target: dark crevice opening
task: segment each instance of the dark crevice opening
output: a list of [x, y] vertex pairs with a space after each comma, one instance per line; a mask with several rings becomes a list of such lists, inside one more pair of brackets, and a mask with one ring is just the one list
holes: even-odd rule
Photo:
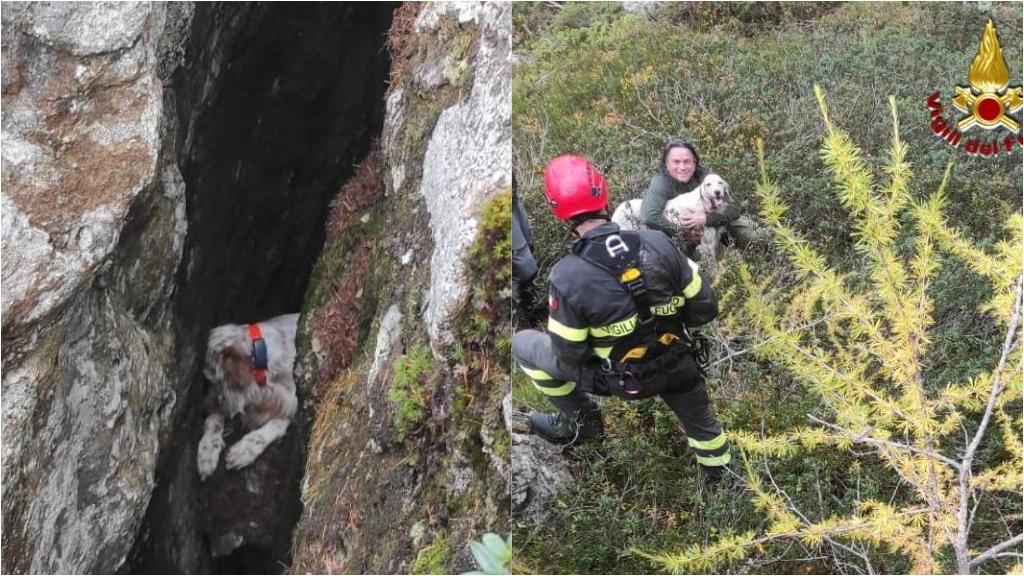
[[[176, 331], [181, 386], [169, 433], [162, 437], [156, 487], [123, 573], [282, 573], [291, 563], [291, 532], [301, 513], [300, 492], [306, 437], [300, 419], [249, 468], [261, 474], [259, 495], [253, 494], [253, 477], [221, 469], [205, 483], [199, 483], [194, 454], [202, 429], [204, 385], [200, 374], [208, 329], [224, 323], [246, 323], [300, 310], [312, 267], [323, 244], [327, 205], [369, 150], [383, 123], [385, 90], [390, 66], [385, 41], [395, 4], [386, 3], [198, 3], [185, 49], [185, 62], [165, 89], [165, 106], [177, 126], [174, 155], [186, 185], [188, 233], [175, 293]], [[222, 544], [226, 530], [244, 541], [231, 551]], [[259, 524], [255, 533], [244, 529], [245, 524]]]

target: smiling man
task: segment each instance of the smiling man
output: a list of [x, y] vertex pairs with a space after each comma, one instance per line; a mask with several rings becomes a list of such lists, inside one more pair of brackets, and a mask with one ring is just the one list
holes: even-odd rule
[[738, 207], [726, 204], [721, 213], [690, 210], [683, 215], [679, 223], [669, 221], [664, 214], [666, 204], [673, 198], [697, 189], [711, 171], [701, 166], [699, 154], [691, 143], [672, 137], [663, 149], [659, 168], [653, 177], [643, 200], [641, 211], [645, 225], [652, 229], [661, 231], [670, 237], [675, 237], [685, 230], [697, 229], [703, 226], [726, 227], [738, 248], [745, 248], [754, 238], [750, 220], [742, 216]]

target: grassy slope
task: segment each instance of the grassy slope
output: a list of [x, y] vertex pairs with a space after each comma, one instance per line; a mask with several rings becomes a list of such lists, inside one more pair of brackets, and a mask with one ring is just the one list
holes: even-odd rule
[[[927, 123], [926, 97], [938, 90], [947, 104], [955, 85], [964, 84], [988, 14], [960, 3], [939, 5], [741, 6], [664, 6], [650, 20], [624, 14], [613, 4], [568, 5], [560, 11], [537, 5], [515, 7], [514, 159], [528, 209], [533, 215], [542, 275], [564, 253], [569, 237], [547, 217], [540, 193], [542, 164], [556, 154], [573, 151], [589, 155], [610, 177], [613, 203], [642, 195], [666, 136], [679, 135], [694, 141], [705, 163], [726, 176], [739, 200], [756, 213], [752, 192], [757, 176], [753, 139], [765, 138], [769, 169], [791, 205], [790, 221], [835, 262], [851, 264], [848, 217], [839, 207], [817, 152], [823, 134], [811, 86], [819, 82], [826, 91], [833, 120], [863, 146], [868, 157], [883, 157], [892, 131], [886, 96], [897, 97], [903, 138], [908, 142], [915, 178], [911, 188], [917, 198], [936, 190], [946, 162], [954, 161], [947, 215], [984, 248], [997, 242], [1006, 214], [1021, 210], [1021, 155], [974, 159], [934, 138]], [[577, 465], [578, 484], [560, 499], [556, 519], [541, 527], [517, 520], [515, 542], [519, 567], [548, 572], [646, 572], [654, 568], [630, 549], [673, 550], [714, 540], [718, 534], [758, 529], [763, 521], [744, 498], [699, 488], [694, 465], [670, 412], [655, 401], [629, 404], [611, 401], [606, 409], [611, 437], [602, 454], [586, 451]], [[937, 302], [931, 381], [938, 386], [992, 366], [998, 335], [991, 322], [974, 312], [986, 293], [983, 282], [951, 264], [932, 290]], [[818, 403], [787, 375], [745, 355], [711, 376], [712, 395], [726, 429], [778, 431], [802, 422]], [[771, 465], [772, 473], [805, 513], [817, 519], [847, 509], [855, 498], [900, 498], [900, 488], [874, 459], [824, 451]], [[724, 568], [734, 572], [830, 572], [844, 569], [828, 550], [807, 550], [799, 546], [769, 546], [750, 562]], [[1021, 78], [1021, 5], [995, 5], [993, 15], [1012, 80]], [[734, 280], [727, 272], [716, 286], [726, 304], [713, 332], [739, 350], [749, 344], [729, 311], [735, 307]], [[982, 527], [998, 539], [1004, 521], [1020, 523], [1020, 498], [984, 503], [990, 510]], [[877, 550], [871, 554], [876, 572], [902, 572], [909, 565], [899, 556]], [[521, 409], [544, 407], [544, 402], [517, 373], [514, 392]], [[770, 251], [745, 256], [755, 272], [776, 269], [776, 256]]]

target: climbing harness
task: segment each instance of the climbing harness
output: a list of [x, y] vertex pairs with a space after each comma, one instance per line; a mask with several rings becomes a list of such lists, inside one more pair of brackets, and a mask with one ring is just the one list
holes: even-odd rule
[[[576, 255], [613, 275], [630, 294], [637, 312], [638, 323], [634, 336], [640, 345], [632, 347], [618, 362], [610, 357], [600, 360], [600, 371], [616, 383], [625, 395], [636, 396], [643, 392], [643, 383], [664, 370], [674, 368], [687, 354], [691, 355], [701, 376], [705, 376], [708, 365], [709, 350], [707, 338], [698, 331], [691, 332], [680, 321], [680, 327], [663, 332], [655, 339], [658, 331], [657, 319], [652, 313], [652, 305], [642, 269], [643, 243], [639, 234], [630, 230], [605, 236], [603, 241], [596, 240], [577, 243], [572, 249]], [[662, 353], [652, 360], [642, 361], [651, 345], [655, 342], [663, 347]]]

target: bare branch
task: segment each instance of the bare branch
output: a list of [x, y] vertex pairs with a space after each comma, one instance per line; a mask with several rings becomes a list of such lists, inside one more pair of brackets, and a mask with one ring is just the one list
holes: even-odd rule
[[849, 430], [832, 423], [822, 420], [810, 414], [807, 414], [808, 418], [812, 421], [843, 433], [847, 438], [856, 443], [861, 443], [883, 447], [887, 447], [912, 452], [932, 459], [941, 461], [959, 470], [961, 465], [952, 459], [937, 452], [921, 449], [911, 445], [903, 444], [880, 439], [867, 436], [863, 434], [857, 434]]
[[1024, 542], [1024, 533], [1023, 533], [990, 548], [970, 561], [970, 565], [972, 566], [994, 558], [1002, 551], [1015, 545], [1018, 545]]
[[977, 494], [972, 491], [972, 496], [974, 500], [974, 505], [971, 510], [969, 516], [967, 527], [968, 534], [972, 528], [976, 514], [982, 499], [977, 496]]
[[[708, 366], [709, 369], [717, 365], [743, 355], [748, 354], [769, 343], [782, 337], [781, 335], [769, 338], [757, 343], [749, 348], [744, 349], [734, 353], [729, 354], [712, 362]], [[833, 318], [835, 314], [830, 314], [799, 326], [794, 327], [788, 330], [787, 334], [790, 332], [805, 330], [827, 321]]]
[[664, 133], [669, 131], [663, 122], [660, 117], [656, 116], [641, 94], [639, 86], [634, 85], [635, 94], [637, 99], [644, 108], [651, 119], [660, 126]]
[[[788, 504], [789, 509], [794, 513], [803, 521], [805, 525], [809, 526], [814, 523], [797, 508], [795, 503], [789, 495], [776, 482], [770, 470], [767, 457], [765, 454], [764, 459], [764, 467], [770, 481], [775, 490], [784, 497]], [[865, 563], [865, 569], [868, 574], [875, 574], [867, 554], [859, 551], [850, 546], [845, 545], [835, 540], [830, 535], [824, 535], [824, 539], [833, 547], [837, 547], [861, 558]], [[860, 573], [866, 572], [858, 566], [848, 562], [846, 563], [857, 568]], [[838, 564], [840, 562], [838, 557], [834, 557]], [[820, 486], [818, 490], [820, 499]], [[762, 435], [763, 433], [763, 421], [762, 423]]]
[[996, 369], [992, 387], [983, 417], [972, 441], [967, 447], [959, 467], [959, 505], [957, 513], [958, 529], [956, 539], [951, 542], [956, 553], [959, 573], [969, 572], [972, 562], [969, 558], [969, 551], [967, 542], [969, 531], [969, 497], [972, 491], [970, 485], [974, 455], [986, 432], [998, 398], [1005, 386], [1001, 379], [1009, 354], [1017, 344], [1015, 337], [1020, 320], [1022, 291], [1024, 291], [1024, 273], [1017, 279], [1013, 312], [998, 365]]
[[1020, 319], [1022, 290], [1024, 286], [1024, 274], [1018, 278], [1013, 313], [1010, 325], [1006, 335], [1000, 360], [996, 369], [991, 393], [980, 425], [964, 456], [964, 463], [967, 464], [980, 444], [992, 415], [998, 397], [1005, 387], [1005, 383], [1000, 381], [1010, 352], [1016, 346], [1015, 337]]

